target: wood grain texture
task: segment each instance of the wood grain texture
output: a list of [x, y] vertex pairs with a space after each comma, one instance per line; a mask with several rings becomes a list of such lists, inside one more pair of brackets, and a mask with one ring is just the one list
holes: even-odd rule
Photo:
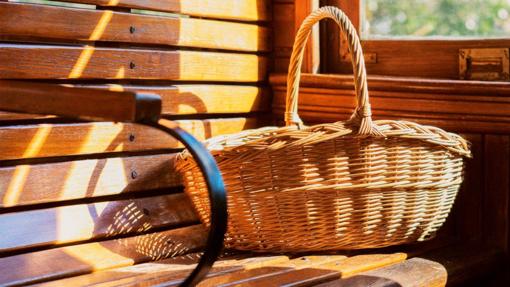
[[256, 82], [264, 80], [267, 70], [267, 58], [260, 56], [245, 54], [187, 51], [171, 51], [135, 49], [100, 48], [89, 46], [82, 47], [0, 44], [0, 60], [3, 64], [0, 68], [0, 79], [153, 79], [176, 80], [245, 82]]
[[[118, 268], [96, 272], [89, 274], [49, 282], [37, 285], [38, 287], [65, 286], [86, 286], [93, 285], [97, 287], [116, 286], [152, 286], [164, 283], [169, 284], [165, 286], [175, 286], [181, 283], [195, 265], [200, 255], [201, 254], [191, 254], [186, 256], [181, 256], [149, 263], [144, 263], [132, 266]], [[221, 258], [215, 262], [213, 267], [206, 277], [219, 276], [223, 274], [232, 272], [284, 263], [289, 261], [288, 257], [284, 256], [260, 256], [252, 257], [248, 254], [234, 255], [234, 258]]]
[[483, 199], [484, 212], [483, 217], [483, 232], [485, 236], [485, 242], [490, 246], [506, 251], [508, 250], [509, 228], [509, 204], [510, 182], [510, 137], [507, 135], [493, 135], [489, 134], [484, 136], [485, 141], [484, 146], [485, 180], [485, 191]]
[[154, 122], [159, 119], [161, 112], [161, 100], [158, 96], [150, 94], [139, 94], [127, 91], [98, 91], [97, 89], [83, 88], [74, 88], [59, 85], [0, 80], [0, 89], [2, 93], [0, 100], [0, 110], [36, 114], [49, 114], [78, 119], [87, 119], [109, 121], [139, 122], [148, 121]]
[[3, 39], [7, 39], [19, 37], [41, 39], [61, 39], [75, 41], [90, 41], [136, 43], [233, 50], [242, 51], [269, 51], [268, 29], [258, 25], [188, 18], [174, 18], [114, 12], [107, 10], [89, 10], [37, 5], [0, 2], [0, 24]]
[[[362, 45], [364, 53], [373, 53], [377, 54], [377, 63], [373, 64], [367, 64], [367, 74], [378, 75], [448, 79], [459, 79], [459, 49], [488, 48], [510, 47], [510, 40], [506, 39], [494, 40], [490, 40], [484, 39], [483, 41], [477, 40], [387, 40], [364, 40]], [[343, 65], [337, 64], [337, 70], [327, 72], [336, 73], [351, 73], [351, 68], [347, 65]]]
[[[304, 53], [303, 58], [303, 63], [301, 68], [303, 73], [316, 73], [319, 71], [320, 57], [320, 45], [319, 24], [317, 23], [312, 29], [310, 35], [306, 44]], [[295, 21], [294, 26], [295, 36], [305, 18], [309, 15], [315, 10], [319, 8], [319, 0], [296, 0], [294, 4], [294, 10], [295, 14], [294, 21]]]
[[246, 85], [218, 85], [206, 84], [186, 85], [164, 86], [144, 86], [122, 85], [113, 84], [100, 86], [88, 85], [83, 86], [104, 89], [126, 91], [132, 91], [140, 93], [149, 93], [159, 95], [162, 100], [162, 113], [168, 115], [177, 115], [227, 113], [242, 113], [268, 111], [270, 110], [270, 104], [271, 91], [266, 87], [261, 87]]
[[210, 0], [206, 1], [196, 0], [120, 0], [113, 1], [109, 0], [61, 0], [65, 2], [73, 2], [110, 7], [122, 7], [180, 13], [194, 16], [249, 21], [263, 21], [271, 19], [269, 7], [270, 5], [270, 0], [245, 0], [241, 1], [235, 0]]
[[173, 168], [174, 154], [162, 154], [158, 155], [125, 157], [115, 157], [104, 159], [79, 160], [56, 163], [51, 163], [28, 165], [19, 165], [0, 168], [0, 208], [7, 207], [85, 198], [89, 198], [108, 195], [115, 195], [123, 193], [139, 193], [149, 190], [162, 189], [181, 185], [180, 178]]
[[189, 227], [125, 238], [64, 247], [0, 258], [0, 265], [4, 271], [0, 273], [0, 285], [7, 286], [36, 283], [89, 273], [100, 270], [131, 265], [138, 263], [156, 260], [191, 252], [201, 248], [205, 245], [206, 235], [201, 225], [195, 225]]
[[[492, 275], [503, 266], [505, 266], [505, 253], [501, 250], [497, 248], [492, 248], [478, 243], [470, 244], [465, 244], [461, 241], [456, 244], [428, 252], [419, 257], [438, 262], [446, 268], [448, 275], [448, 286], [468, 286], [474, 283], [487, 281], [487, 277]], [[480, 285], [486, 285], [483, 283]]]
[[162, 196], [138, 199], [82, 204], [51, 208], [17, 212], [0, 215], [0, 228], [4, 236], [0, 240], [0, 254], [35, 247], [46, 247], [92, 239], [96, 239], [128, 234], [135, 234], [149, 231], [155, 228], [196, 223], [198, 220], [188, 199], [183, 193], [174, 195]]
[[[73, 155], [94, 154], [106, 152], [135, 151], [163, 149], [183, 147], [178, 141], [161, 131], [138, 124], [127, 124], [103, 122], [95, 123], [47, 124], [8, 126], [0, 127], [0, 160]], [[257, 120], [253, 118], [229, 118], [227, 119], [193, 120], [184, 120], [176, 121], [180, 126], [201, 140], [217, 135], [232, 133], [257, 126]]]
[[445, 269], [441, 264], [428, 260], [420, 258], [413, 258], [397, 264], [396, 264], [358, 274], [350, 278], [337, 280], [317, 285], [317, 287], [331, 287], [335, 286], [363, 287], [367, 286], [376, 287], [407, 286], [405, 287], [441, 287], [446, 285], [447, 277], [447, 273]]
[[360, 255], [316, 265], [305, 268], [280, 273], [269, 276], [255, 276], [251, 279], [244, 280], [237, 282], [230, 282], [230, 285], [234, 283], [238, 286], [311, 286], [332, 280], [343, 278], [365, 271], [397, 263], [405, 260], [407, 255], [400, 253], [394, 254], [382, 254]]
[[[510, 85], [503, 83], [494, 83], [459, 81], [446, 81], [422, 80], [402, 78], [370, 77], [368, 81], [371, 96], [370, 100], [375, 119], [406, 119], [425, 124], [430, 124], [458, 132], [483, 132], [506, 133], [510, 132], [509, 123], [510, 99], [505, 96], [510, 90]], [[303, 75], [301, 83], [299, 105], [300, 115], [310, 122], [322, 122], [342, 120], [346, 120], [353, 110], [354, 106], [354, 90], [352, 86], [352, 77], [335, 75]], [[279, 75], [273, 75], [270, 80], [274, 91], [273, 114], [281, 118], [285, 105], [286, 90], [284, 77]]]
[[[167, 115], [217, 114], [234, 114], [256, 112], [266, 112], [270, 110], [271, 91], [266, 86], [238, 85], [222, 85], [204, 84], [161, 86], [156, 86], [152, 85], [148, 86], [124, 85], [117, 84], [103, 85], [82, 84], [73, 86], [115, 91], [130, 91], [141, 93], [155, 94], [161, 97], [162, 103], [162, 114]], [[51, 118], [55, 116], [35, 114], [28, 114], [5, 112], [0, 112], [0, 121], [27, 120], [32, 119]], [[102, 105], [99, 110], [103, 107], [107, 110], [114, 109], [116, 105], [116, 101], [111, 107], [107, 105]], [[20, 85], [25, 85], [27, 82], [21, 82]], [[74, 108], [80, 108], [80, 105], [75, 105]], [[25, 87], [29, 87], [33, 85], [29, 83]], [[30, 92], [38, 92], [31, 88]], [[97, 92], [101, 95], [109, 93]], [[96, 108], [93, 113], [97, 113]], [[29, 108], [33, 108], [32, 104]]]
[[273, 6], [273, 39], [272, 37], [274, 56], [274, 62], [272, 71], [277, 72], [282, 72], [286, 73], [288, 69], [290, 55], [291, 53], [294, 40], [295, 30], [295, 8], [294, 1], [274, 1]]
[[463, 134], [462, 136], [471, 143], [471, 150], [473, 157], [465, 162], [465, 171], [464, 180], [459, 191], [458, 196], [454, 205], [451, 215], [455, 217], [455, 222], [458, 236], [468, 242], [481, 242], [483, 235], [483, 198], [485, 193], [484, 180], [484, 142], [482, 134]]
[[[257, 268], [247, 268], [249, 269], [235, 272], [230, 272], [226, 274], [212, 277], [204, 280], [197, 285], [201, 287], [210, 286], [234, 285], [252, 281], [256, 281], [265, 277], [280, 276], [288, 272], [309, 268], [333, 262], [339, 262], [347, 258], [346, 256], [337, 255], [335, 256], [306, 256], [289, 260], [291, 261], [272, 264], [268, 264], [265, 266], [261, 266]], [[266, 286], [261, 284], [260, 286]]]

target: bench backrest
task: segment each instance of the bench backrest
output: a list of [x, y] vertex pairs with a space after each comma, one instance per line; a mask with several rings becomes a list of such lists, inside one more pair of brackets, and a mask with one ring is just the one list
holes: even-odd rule
[[[205, 234], [187, 198], [182, 192], [178, 175], [172, 169], [172, 159], [181, 146], [176, 140], [159, 131], [136, 124], [105, 122], [95, 123], [58, 118], [50, 115], [31, 115], [1, 112], [0, 119], [0, 265], [3, 269], [0, 275], [0, 284], [32, 283], [197, 251], [204, 245]], [[62, 2], [29, 0], [25, 1], [0, 1], [0, 79], [67, 84], [106, 90], [128, 90], [155, 93], [162, 97], [164, 117], [175, 120], [200, 139], [261, 125], [261, 116], [269, 110], [269, 96], [266, 79], [270, 46], [268, 22], [270, 18], [269, 0], [215, 0], [211, 1], [157, 0], [79, 0]]]

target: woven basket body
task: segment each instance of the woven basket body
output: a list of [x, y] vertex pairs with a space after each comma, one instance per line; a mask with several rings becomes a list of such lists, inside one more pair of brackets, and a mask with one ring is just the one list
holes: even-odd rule
[[[471, 155], [466, 142], [459, 136], [437, 128], [404, 121], [372, 121], [366, 83], [366, 74], [359, 41], [351, 24], [341, 11], [333, 7], [324, 7], [311, 14], [304, 22], [297, 35], [289, 69], [286, 121], [287, 127], [268, 127], [210, 139], [205, 143], [217, 161], [226, 185], [228, 197], [229, 224], [226, 246], [234, 249], [260, 251], [311, 251], [370, 248], [420, 241], [432, 237], [445, 220], [451, 208], [462, 180], [463, 157]], [[357, 109], [348, 121], [307, 127], [303, 125], [297, 114], [297, 101], [301, 62], [305, 43], [312, 25], [323, 17], [335, 20], [347, 35], [353, 60], [357, 101]], [[204, 223], [209, 224], [209, 202], [207, 188], [197, 165], [185, 150], [177, 160], [177, 168], [182, 172], [185, 189]]]

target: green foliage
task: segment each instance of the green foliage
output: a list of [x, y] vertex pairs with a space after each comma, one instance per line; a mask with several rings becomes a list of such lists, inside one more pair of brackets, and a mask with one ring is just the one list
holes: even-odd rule
[[395, 36], [412, 36], [416, 37], [439, 36], [455, 36], [510, 37], [510, 0], [363, 0], [364, 4], [363, 36], [368, 38]]

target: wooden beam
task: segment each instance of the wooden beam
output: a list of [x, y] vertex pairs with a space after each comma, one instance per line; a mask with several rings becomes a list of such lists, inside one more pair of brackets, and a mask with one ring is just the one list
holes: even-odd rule
[[90, 46], [80, 47], [0, 44], [0, 79], [144, 79], [212, 81], [247, 82], [256, 82], [265, 80], [267, 57], [246, 54], [223, 53], [211, 52], [146, 50], [130, 49], [99, 48]]
[[253, 24], [247, 24], [189, 18], [175, 18], [115, 12], [107, 10], [92, 10], [36, 5], [21, 3], [6, 3], [0, 2], [0, 26], [2, 30], [2, 39], [16, 39], [20, 37], [40, 39], [62, 39], [66, 40], [91, 42], [95, 41], [152, 44], [189, 47], [221, 49], [239, 51], [266, 51], [270, 50], [268, 38], [269, 29]]

